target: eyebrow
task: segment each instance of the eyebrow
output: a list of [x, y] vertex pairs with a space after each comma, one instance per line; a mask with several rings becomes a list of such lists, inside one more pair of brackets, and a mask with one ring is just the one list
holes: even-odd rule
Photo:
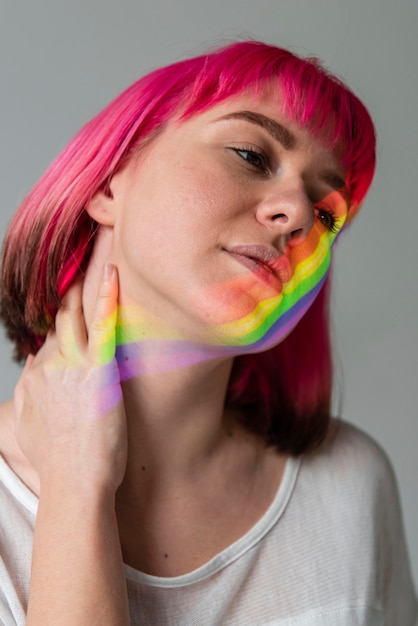
[[257, 125], [265, 130], [287, 150], [292, 150], [296, 144], [296, 138], [290, 131], [281, 124], [274, 120], [262, 114], [246, 110], [229, 113], [221, 117], [216, 121], [234, 119], [241, 119]]
[[345, 180], [340, 176], [334, 172], [330, 171], [331, 172], [324, 172], [320, 177], [323, 181], [333, 189], [340, 192], [345, 196], [347, 200], [350, 200], [350, 194]]

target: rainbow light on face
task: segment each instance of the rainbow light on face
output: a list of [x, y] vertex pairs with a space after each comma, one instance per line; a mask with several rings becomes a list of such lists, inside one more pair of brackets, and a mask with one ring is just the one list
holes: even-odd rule
[[[280, 342], [294, 327], [312, 303], [321, 288], [329, 269], [331, 258], [331, 247], [344, 225], [348, 212], [347, 203], [339, 192], [334, 192], [321, 201], [331, 209], [336, 221], [334, 230], [329, 230], [317, 220], [308, 235], [301, 241], [289, 247], [288, 256], [291, 270], [290, 279], [283, 283], [280, 293], [264, 285], [256, 272], [245, 272], [244, 276], [235, 277], [215, 288], [216, 294], [205, 294], [206, 298], [214, 301], [223, 322], [211, 324], [207, 340], [200, 344], [189, 340], [156, 320], [152, 321], [140, 309], [125, 307], [119, 309], [116, 331], [116, 352], [122, 380], [148, 373], [154, 373], [186, 367], [204, 360], [266, 350]], [[226, 293], [225, 306], [220, 305], [216, 297]], [[238, 296], [229, 297], [232, 291], [239, 293], [241, 288], [244, 304]], [[249, 286], [256, 285], [253, 295]]]
[[216, 327], [214, 335], [219, 337], [222, 345], [243, 348], [242, 352], [258, 352], [271, 348], [287, 336], [307, 310], [320, 290], [328, 272], [331, 260], [331, 247], [346, 222], [348, 214], [348, 205], [343, 195], [338, 192], [332, 192], [319, 203], [331, 211], [335, 219], [335, 224], [333, 230], [328, 230], [318, 220], [303, 241], [289, 248], [288, 253], [291, 269], [291, 278], [283, 283], [281, 291], [270, 297], [260, 298], [248, 312], [238, 318], [229, 320]]
[[[331, 246], [336, 237], [336, 233], [324, 231], [320, 226], [316, 225], [312, 230], [304, 243], [294, 249], [292, 264], [293, 274], [290, 280], [283, 284], [282, 292], [273, 297], [260, 301], [249, 314], [241, 318], [219, 326], [217, 333], [224, 336], [229, 344], [251, 347], [251, 351], [261, 351], [275, 345], [289, 333], [310, 306], [322, 286], [330, 265], [331, 257]], [[345, 218], [338, 218], [336, 226], [336, 230], [342, 227]]]

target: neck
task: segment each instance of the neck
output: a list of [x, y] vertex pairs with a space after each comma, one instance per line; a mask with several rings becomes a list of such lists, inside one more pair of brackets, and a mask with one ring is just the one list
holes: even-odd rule
[[[204, 361], [182, 368], [165, 368], [156, 372], [158, 357], [156, 352], [152, 354], [154, 362], [150, 369], [148, 356], [142, 370], [152, 369], [150, 373], [126, 377], [123, 383], [124, 401], [128, 420], [130, 447], [130, 470], [137, 474], [138, 469], [152, 465], [162, 471], [167, 467], [172, 472], [175, 466], [176, 471], [187, 474], [198, 459], [208, 457], [224, 435], [227, 428], [227, 419], [224, 409], [225, 396], [232, 362], [224, 361]], [[170, 347], [160, 342], [158, 347], [161, 363], [168, 359], [165, 349], [171, 352]], [[127, 372], [130, 362], [123, 359], [123, 348], [118, 351], [118, 358], [122, 360], [121, 372]]]

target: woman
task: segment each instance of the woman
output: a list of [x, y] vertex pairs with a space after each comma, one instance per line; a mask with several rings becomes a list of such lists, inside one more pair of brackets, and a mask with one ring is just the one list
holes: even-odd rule
[[2, 274], [2, 317], [19, 359], [27, 360], [13, 400], [1, 407], [1, 555], [1, 618], [3, 625], [96, 624], [413, 624], [417, 614], [393, 475], [384, 454], [365, 435], [330, 418], [331, 363], [327, 318], [327, 282], [331, 245], [343, 227], [352, 220], [371, 183], [375, 162], [373, 125], [362, 103], [343, 85], [314, 62], [262, 43], [244, 42], [151, 73], [123, 93], [76, 136], [23, 203], [12, 222], [4, 244]]

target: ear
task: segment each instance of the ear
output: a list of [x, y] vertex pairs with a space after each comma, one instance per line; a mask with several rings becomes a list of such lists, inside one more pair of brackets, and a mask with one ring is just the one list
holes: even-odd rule
[[86, 206], [86, 210], [90, 216], [97, 222], [102, 225], [109, 226], [114, 226], [115, 200], [111, 189], [110, 182], [108, 182], [100, 188], [92, 197]]

